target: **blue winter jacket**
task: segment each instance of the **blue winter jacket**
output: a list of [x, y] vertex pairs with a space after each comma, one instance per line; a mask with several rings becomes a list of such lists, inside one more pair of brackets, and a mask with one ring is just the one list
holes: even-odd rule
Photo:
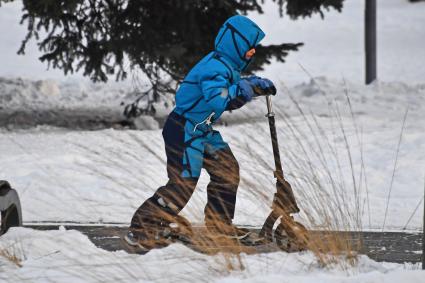
[[238, 15], [228, 19], [221, 28], [215, 40], [215, 50], [206, 56], [192, 68], [180, 86], [176, 94], [176, 106], [173, 112], [183, 118], [183, 133], [173, 127], [164, 127], [163, 133], [165, 141], [173, 147], [182, 148], [183, 156], [171, 161], [182, 166], [181, 177], [198, 178], [201, 172], [205, 153], [213, 154], [217, 150], [228, 147], [227, 143], [223, 140], [219, 132], [212, 130], [212, 124], [221, 116], [224, 111], [238, 108], [244, 105], [247, 101], [241, 94], [238, 84], [240, 80], [240, 72], [246, 68], [250, 61], [245, 58], [246, 52], [257, 45], [264, 38], [265, 34], [256, 24], [246, 17]]
[[264, 32], [252, 21], [248, 17], [237, 15], [228, 19], [221, 28], [215, 40], [215, 50], [210, 53], [206, 56], [191, 69], [180, 86], [176, 94], [176, 106], [174, 111], [178, 114], [184, 116], [190, 123], [194, 133], [199, 132], [199, 134], [211, 129], [210, 121], [212, 124], [220, 117], [225, 110], [231, 110], [241, 107], [246, 101], [241, 95], [238, 84], [240, 80], [240, 73], [247, 67], [250, 61], [244, 57], [247, 51], [257, 46], [265, 36]]

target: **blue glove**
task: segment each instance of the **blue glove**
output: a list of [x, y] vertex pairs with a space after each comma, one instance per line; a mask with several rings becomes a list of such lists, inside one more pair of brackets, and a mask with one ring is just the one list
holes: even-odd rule
[[268, 79], [264, 79], [257, 76], [252, 76], [246, 79], [250, 82], [250, 83], [254, 85], [254, 91], [257, 96], [264, 95], [275, 95], [276, 93], [276, 89], [273, 83], [273, 82]]
[[254, 96], [256, 96], [256, 95], [254, 91], [254, 86], [256, 86], [247, 79], [243, 79], [238, 82], [238, 83], [240, 91], [240, 94], [245, 100], [247, 102], [251, 101]]

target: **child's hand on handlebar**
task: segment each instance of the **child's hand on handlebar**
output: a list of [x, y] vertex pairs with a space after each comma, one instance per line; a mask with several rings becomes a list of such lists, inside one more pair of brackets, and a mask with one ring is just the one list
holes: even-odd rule
[[239, 81], [239, 85], [242, 97], [243, 96], [248, 101], [250, 101], [253, 97], [271, 95], [275, 95], [276, 93], [276, 89], [274, 85], [270, 80], [261, 78], [257, 76], [252, 76], [247, 78], [246, 78]]
[[256, 96], [275, 95], [277, 91], [276, 92], [276, 88], [271, 80], [265, 78], [261, 78], [257, 76], [253, 76], [246, 79], [251, 82], [253, 86], [253, 89], [256, 95]]

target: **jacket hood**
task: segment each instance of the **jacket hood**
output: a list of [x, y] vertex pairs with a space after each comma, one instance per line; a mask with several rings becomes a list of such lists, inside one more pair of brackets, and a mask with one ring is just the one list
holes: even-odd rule
[[215, 51], [226, 58], [240, 70], [244, 70], [252, 59], [245, 59], [246, 52], [252, 48], [256, 47], [265, 36], [265, 33], [250, 19], [244, 16], [236, 15], [227, 20], [220, 29], [215, 40]]

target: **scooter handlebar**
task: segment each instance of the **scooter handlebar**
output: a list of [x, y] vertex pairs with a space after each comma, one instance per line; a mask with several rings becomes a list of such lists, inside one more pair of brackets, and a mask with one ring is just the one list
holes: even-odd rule
[[277, 91], [275, 87], [274, 86], [267, 88], [263, 89], [259, 87], [255, 86], [254, 85], [253, 89], [257, 96], [263, 96], [272, 95], [276, 95]]

